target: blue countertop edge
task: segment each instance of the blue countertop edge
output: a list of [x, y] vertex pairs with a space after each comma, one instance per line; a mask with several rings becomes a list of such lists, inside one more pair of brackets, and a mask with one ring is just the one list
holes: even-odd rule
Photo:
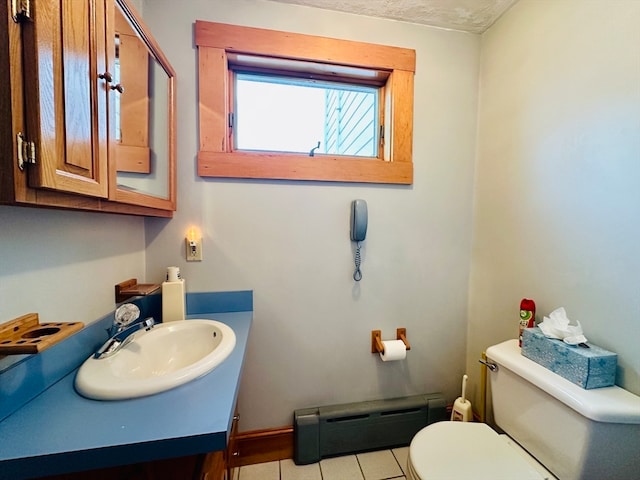
[[[252, 318], [253, 296], [251, 291], [207, 292], [186, 294], [188, 318], [212, 318], [226, 323], [234, 329], [237, 339], [236, 348], [225, 362], [208, 374], [185, 385], [162, 393], [136, 399], [104, 402], [86, 399], [75, 392], [73, 385], [77, 368], [106, 338], [106, 329], [113, 320], [113, 312], [40, 354], [23, 356], [11, 365], [0, 367], [0, 478], [16, 480], [209, 452], [226, 448], [234, 412]], [[133, 298], [141, 309], [143, 317], [161, 318], [161, 295]]]

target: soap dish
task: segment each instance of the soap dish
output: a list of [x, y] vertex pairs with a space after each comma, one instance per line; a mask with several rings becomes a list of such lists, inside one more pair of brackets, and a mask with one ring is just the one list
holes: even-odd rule
[[80, 322], [60, 323], [39, 323], [39, 318], [37, 313], [29, 313], [6, 323], [0, 324], [0, 355], [25, 354], [31, 354], [38, 353], [55, 344], [79, 330], [83, 328], [84, 324]]

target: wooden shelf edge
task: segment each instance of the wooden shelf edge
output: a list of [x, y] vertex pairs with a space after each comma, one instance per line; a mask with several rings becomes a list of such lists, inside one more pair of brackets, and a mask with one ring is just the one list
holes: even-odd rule
[[143, 296], [148, 295], [160, 289], [161, 285], [159, 284], [138, 284], [137, 279], [132, 278], [115, 285], [115, 299], [116, 303], [121, 303], [134, 296]]

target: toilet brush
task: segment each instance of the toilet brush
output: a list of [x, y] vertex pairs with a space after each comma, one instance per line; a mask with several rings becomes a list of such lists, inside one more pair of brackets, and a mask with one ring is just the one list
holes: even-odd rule
[[461, 396], [456, 399], [453, 406], [451, 417], [451, 421], [462, 421], [467, 422], [472, 420], [472, 413], [471, 402], [465, 398], [466, 390], [466, 385], [468, 376], [465, 374], [462, 380], [462, 391]]

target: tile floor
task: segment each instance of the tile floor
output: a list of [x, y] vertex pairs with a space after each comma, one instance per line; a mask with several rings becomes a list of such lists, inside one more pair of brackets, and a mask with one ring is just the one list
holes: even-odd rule
[[406, 464], [408, 452], [408, 447], [370, 452], [353, 455], [323, 459], [318, 463], [308, 465], [298, 466], [290, 459], [259, 464], [244, 466], [237, 470], [232, 480], [391, 480], [406, 480]]

